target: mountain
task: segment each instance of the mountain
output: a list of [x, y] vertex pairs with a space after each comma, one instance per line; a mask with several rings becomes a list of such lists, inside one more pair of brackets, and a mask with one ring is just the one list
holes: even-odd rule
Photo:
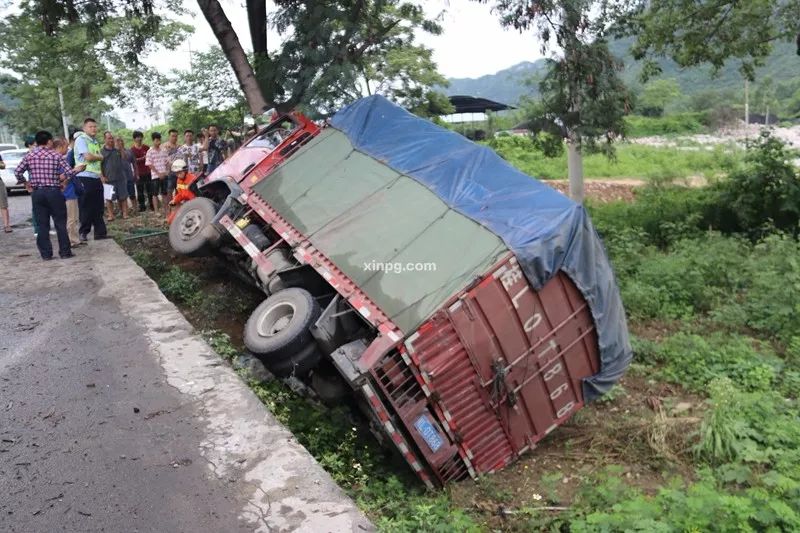
[[448, 79], [450, 85], [443, 90], [448, 96], [457, 95], [462, 95], [487, 98], [501, 103], [514, 104], [518, 103], [521, 96], [538, 92], [538, 87], [526, 85], [526, 80], [543, 75], [546, 70], [546, 64], [544, 60], [538, 60], [534, 62], [522, 62], [494, 74], [486, 75], [476, 78], [454, 78]]
[[[537, 95], [538, 89], [537, 84], [529, 85], [525, 81], [543, 76], [546, 71], [546, 60], [540, 59], [534, 62], [522, 62], [496, 73], [475, 78], [449, 78], [450, 85], [442, 90], [449, 96], [456, 95], [478, 96], [508, 104], [517, 104], [522, 95]], [[677, 79], [683, 93], [689, 95], [708, 90], [720, 91], [729, 90], [743, 91], [744, 82], [735, 61], [729, 61], [716, 75], [712, 75], [710, 67], [698, 67], [683, 69], [670, 60], [663, 60], [659, 62], [663, 71], [660, 77]], [[764, 66], [756, 69], [756, 83], [769, 75], [776, 84], [797, 80], [797, 74], [800, 70], [800, 59], [797, 55], [795, 44], [782, 42], [775, 45], [772, 53], [766, 60]], [[626, 83], [632, 88], [640, 85], [641, 64], [633, 60], [628, 51], [633, 39], [621, 39], [610, 43], [610, 50], [624, 62], [625, 67], [622, 76]]]

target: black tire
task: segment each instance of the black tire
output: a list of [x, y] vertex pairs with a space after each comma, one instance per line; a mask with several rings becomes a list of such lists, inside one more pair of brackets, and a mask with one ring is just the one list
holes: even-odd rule
[[310, 342], [306, 347], [295, 353], [289, 356], [276, 357], [272, 355], [255, 355], [273, 375], [279, 378], [284, 378], [292, 376], [299, 377], [303, 377], [316, 367], [322, 357], [321, 353], [315, 343]]
[[278, 292], [270, 296], [256, 308], [247, 321], [244, 331], [244, 345], [255, 354], [264, 355], [275, 361], [289, 358], [314, 341], [309, 329], [314, 324], [321, 314], [320, 306], [309, 292], [300, 288], [290, 288]]
[[208, 238], [208, 229], [218, 209], [213, 201], [207, 198], [201, 197], [188, 201], [180, 207], [169, 229], [169, 241], [173, 250], [180, 254], [195, 257], [209, 255], [213, 249], [213, 244]]
[[242, 231], [255, 246], [261, 251], [269, 247], [270, 241], [260, 228], [255, 224], [249, 224]]

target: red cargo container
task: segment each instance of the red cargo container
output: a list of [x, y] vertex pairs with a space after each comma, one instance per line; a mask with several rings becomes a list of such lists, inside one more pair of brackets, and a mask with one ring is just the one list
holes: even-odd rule
[[[391, 441], [426, 485], [432, 485], [495, 471], [531, 448], [585, 404], [587, 391], [595, 395], [620, 376], [630, 357], [624, 319], [611, 272], [592, 231], [583, 237], [592, 246], [577, 246], [576, 227], [568, 228], [573, 241], [544, 240], [567, 259], [542, 279], [538, 278], [525, 249], [513, 254], [506, 246], [515, 240], [493, 227], [491, 222], [445, 201], [432, 184], [410, 172], [399, 172], [390, 160], [357, 148], [354, 131], [328, 129], [321, 134], [300, 117], [290, 114], [278, 120], [295, 125], [285, 141], [241, 173], [236, 154], [199, 189], [207, 196], [181, 207], [169, 236], [176, 249], [220, 253], [232, 260], [270, 296], [253, 314], [245, 331], [245, 343], [278, 375], [296, 375], [322, 391], [331, 391], [331, 383], [345, 384], [363, 399], [377, 437]], [[386, 272], [370, 272], [368, 257], [401, 263], [421, 256], [437, 258], [437, 272], [394, 277]], [[536, 199], [548, 198], [545, 222], [558, 219], [568, 206], [549, 189], [536, 189]], [[207, 222], [187, 233], [185, 221], [200, 210]], [[592, 260], [587, 273], [576, 271], [570, 253]], [[394, 109], [370, 109], [370, 121], [384, 120]], [[618, 358], [601, 358], [601, 337], [609, 355], [620, 340]], [[600, 291], [586, 285], [586, 279], [595, 280]], [[588, 305], [585, 294], [594, 301], [598, 314]], [[273, 125], [251, 142], [269, 134]], [[273, 153], [283, 154], [276, 165]]]

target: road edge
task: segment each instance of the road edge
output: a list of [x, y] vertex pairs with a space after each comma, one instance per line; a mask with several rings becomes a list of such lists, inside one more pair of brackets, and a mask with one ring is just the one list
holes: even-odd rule
[[259, 524], [257, 531], [292, 531], [329, 532], [374, 531], [375, 527], [292, 434], [269, 411], [242, 380], [200, 336], [177, 308], [165, 297], [156, 284], [116, 242], [108, 241], [91, 243], [90, 250], [96, 276], [102, 283], [100, 295], [116, 298], [121, 302], [123, 313], [144, 328], [152, 353], [156, 355], [170, 385], [174, 387], [201, 411], [206, 437], [199, 450], [214, 476], [224, 481], [239, 483], [249, 492], [248, 501], [240, 516], [244, 520]]

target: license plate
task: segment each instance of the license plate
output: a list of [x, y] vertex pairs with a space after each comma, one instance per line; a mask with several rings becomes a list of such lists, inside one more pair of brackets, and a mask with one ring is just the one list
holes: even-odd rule
[[442, 447], [444, 443], [442, 438], [437, 430], [430, 421], [426, 415], [422, 415], [415, 421], [414, 426], [418, 431], [433, 452], [435, 452]]

